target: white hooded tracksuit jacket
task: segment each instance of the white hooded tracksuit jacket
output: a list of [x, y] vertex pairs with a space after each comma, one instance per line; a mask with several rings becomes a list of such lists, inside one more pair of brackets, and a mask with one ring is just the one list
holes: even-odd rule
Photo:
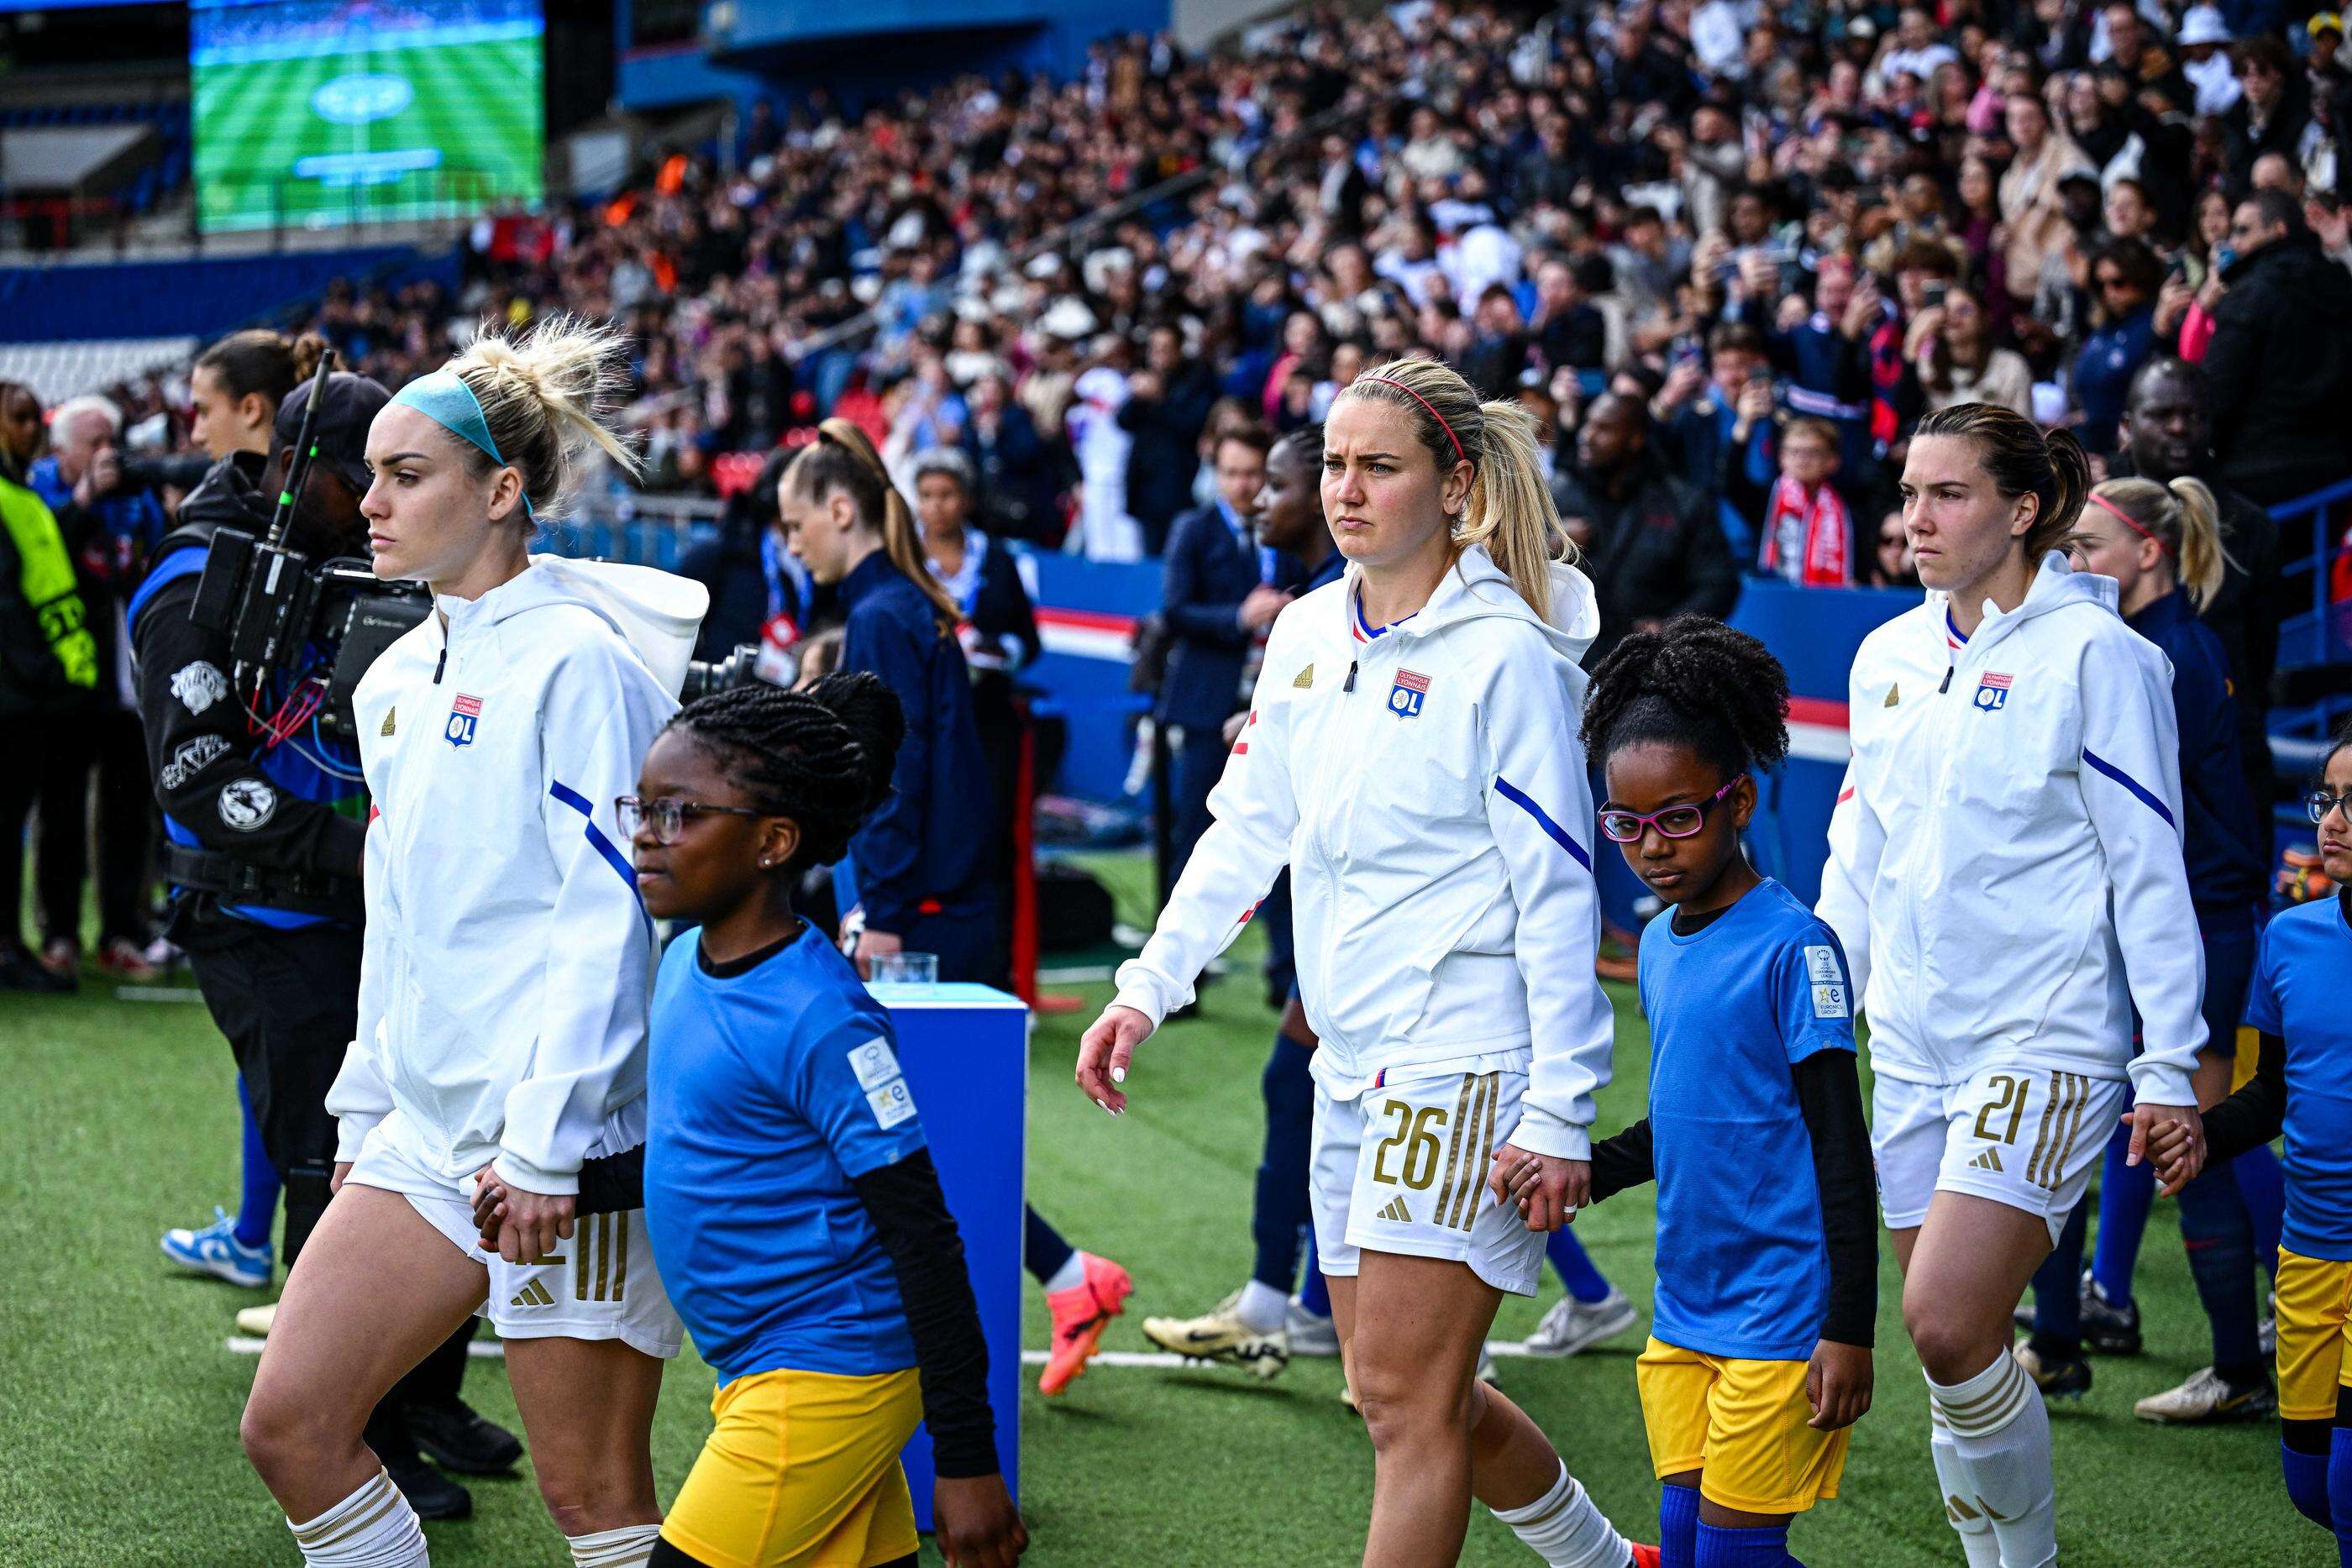
[[614, 798], [634, 791], [641, 759], [671, 714], [708, 594], [698, 584], [646, 569], [548, 558], [471, 602], [447, 599], [370, 667], [354, 697], [362, 761], [375, 811], [365, 841], [366, 926], [357, 1035], [326, 1103], [340, 1119], [339, 1161], [353, 1160], [371, 1130], [395, 1140], [400, 1154], [457, 1188], [494, 1158], [499, 1176], [526, 1191], [573, 1194], [580, 1165], [615, 1114], [644, 1094], [647, 1008], [655, 947], [614, 814]]
[[[1922, 1084], [1956, 1085], [1989, 1061], [2131, 1079], [2143, 1103], [2192, 1104], [2189, 1075], [2207, 1036], [2200, 1015], [2203, 956], [2182, 853], [2178, 740], [2168, 660], [2120, 620], [2114, 580], [2075, 573], [2054, 553], [2046, 558], [2018, 610], [1989, 613], [1964, 644], [1951, 628], [1942, 593], [1873, 632], [1856, 656], [1849, 684], [1853, 758], [1832, 816], [1818, 915], [1838, 933], [1870, 1021], [1874, 1071]], [[2137, 1008], [2145, 1048], [2133, 1058], [2133, 1009]]]
[[1577, 662], [1600, 628], [1591, 585], [1571, 567], [1554, 568], [1550, 623], [1531, 611], [1484, 549], [1466, 550], [1420, 612], [1372, 640], [1356, 632], [1357, 569], [1287, 607], [1273, 627], [1247, 723], [1209, 803], [1213, 816], [1143, 953], [1119, 969], [1118, 1000], [1157, 1022], [1191, 999], [1196, 976], [1240, 932], [1284, 865], [1290, 866], [1299, 994], [1320, 1042], [1312, 1071], [1333, 1099], [1350, 1100], [1383, 1073], [1514, 1069], [1530, 1073], [1514, 1145], [1549, 1156], [1588, 1159], [1594, 1092], [1610, 1079], [1614, 1020], [1592, 970], [1601, 924], [1591, 860], [1592, 810], [1580, 725], [1587, 681]]

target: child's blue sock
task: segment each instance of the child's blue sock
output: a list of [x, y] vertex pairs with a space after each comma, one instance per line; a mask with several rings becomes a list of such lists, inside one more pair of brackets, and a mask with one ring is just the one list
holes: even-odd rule
[[1606, 1300], [1612, 1290], [1607, 1281], [1602, 1277], [1575, 1237], [1571, 1227], [1564, 1226], [1551, 1234], [1547, 1245], [1547, 1256], [1561, 1278], [1570, 1296], [1580, 1303], [1591, 1304]]
[[1313, 1245], [1311, 1236], [1307, 1242], [1308, 1260], [1305, 1279], [1298, 1293], [1300, 1305], [1306, 1311], [1318, 1316], [1328, 1317], [1331, 1315], [1330, 1297], [1324, 1276], [1313, 1260]]
[[2327, 1468], [2326, 1486], [2340, 1560], [2348, 1568], [2352, 1568], [2352, 1428], [2338, 1425], [2332, 1433], [2330, 1456]]
[[236, 1083], [243, 1114], [242, 1197], [233, 1236], [239, 1244], [251, 1249], [268, 1246], [280, 1191], [280, 1178], [265, 1148], [244, 1078], [240, 1073]]
[[1731, 1529], [1715, 1527], [1701, 1521], [1696, 1526], [1698, 1568], [1802, 1568], [1787, 1550], [1789, 1527], [1786, 1521], [1772, 1527]]
[[1696, 1568], [1698, 1563], [1696, 1538], [1701, 1494], [1696, 1487], [1666, 1484], [1663, 1486], [1660, 1511], [1661, 1538], [1661, 1568]]
[[2328, 1491], [2330, 1455], [2299, 1452], [2283, 1440], [2281, 1449], [2282, 1469], [2289, 1499], [2298, 1511], [2322, 1527], [2332, 1531], [2334, 1527]]
[[2132, 1288], [2137, 1257], [2154, 1198], [2155, 1178], [2153, 1165], [2126, 1166], [2130, 1132], [2119, 1125], [2109, 1139], [2102, 1169], [2099, 1216], [2092, 1275], [2110, 1303], [2121, 1309], [2133, 1304]]

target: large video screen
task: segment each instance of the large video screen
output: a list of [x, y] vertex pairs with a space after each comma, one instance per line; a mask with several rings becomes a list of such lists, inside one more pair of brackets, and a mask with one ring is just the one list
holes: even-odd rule
[[470, 214], [488, 206], [538, 202], [543, 193], [543, 17], [541, 0], [193, 0], [190, 16], [194, 165], [199, 227], [207, 232], [283, 226], [310, 227]]

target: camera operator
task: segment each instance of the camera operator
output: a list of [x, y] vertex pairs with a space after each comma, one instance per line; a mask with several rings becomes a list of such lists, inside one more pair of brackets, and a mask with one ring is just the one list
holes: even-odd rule
[[[361, 878], [366, 807], [355, 749], [288, 721], [303, 696], [285, 674], [272, 675], [260, 700], [285, 739], [248, 719], [246, 693], [234, 689], [230, 636], [197, 626], [190, 616], [214, 535], [224, 526], [262, 534], [288, 471], [313, 382], [297, 383], [276, 411], [272, 451], [253, 485], [241, 454], [226, 455], [190, 497], [129, 608], [148, 757], [171, 847], [166, 862], [176, 889], [171, 933], [186, 951], [211, 1013], [234, 1050], [267, 1150], [284, 1182], [283, 1257], [290, 1267], [327, 1206], [338, 1127], [324, 1103], [356, 1028], [363, 925]], [[466, 1490], [422, 1462], [420, 1447], [448, 1468], [474, 1474], [506, 1470], [520, 1454], [520, 1443], [458, 1400], [471, 1319], [378, 1406], [366, 1435], [394, 1481], [424, 1519], [462, 1518], [471, 1508]], [[296, 506], [288, 544], [319, 561], [368, 550], [357, 504], [369, 481], [362, 457], [370, 422], [390, 398], [376, 382], [341, 372], [327, 378], [313, 436], [317, 455]]]
[[[81, 885], [89, 870], [86, 849], [94, 830], [99, 844], [100, 967], [126, 979], [153, 979], [146, 894], [152, 825], [123, 626], [123, 602], [166, 522], [160, 498], [119, 453], [123, 414], [110, 400], [93, 395], [70, 398], [55, 410], [50, 423], [51, 454], [32, 464], [26, 482], [54, 512], [74, 560], [78, 585], [100, 653], [100, 679], [82, 700], [62, 712], [42, 770], [39, 865], [43, 967], [68, 978], [79, 969]], [[93, 824], [88, 784], [93, 767], [100, 777]]]

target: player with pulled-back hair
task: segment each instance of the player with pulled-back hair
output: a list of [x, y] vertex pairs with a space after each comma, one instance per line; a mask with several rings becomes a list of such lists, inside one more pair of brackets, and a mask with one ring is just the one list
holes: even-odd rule
[[1664, 1568], [1766, 1568], [1797, 1562], [1788, 1552], [1790, 1516], [1837, 1493], [1853, 1424], [1871, 1405], [1877, 1265], [1871, 1159], [1856, 1064], [1851, 993], [1837, 937], [1782, 884], [1754, 871], [1739, 842], [1757, 804], [1757, 774], [1786, 755], [1787, 676], [1760, 642], [1708, 619], [1686, 616], [1622, 641], [1595, 673], [1582, 732], [1607, 780], [1597, 825], [1673, 914], [1643, 930], [1637, 983], [1653, 1035], [1648, 1116], [1593, 1149], [1593, 1201], [1654, 1178], [1657, 1184], [1656, 1315], [1636, 1374], [1661, 1498]]
[[[613, 814], [648, 745], [672, 714], [706, 597], [699, 586], [640, 568], [531, 558], [532, 524], [552, 514], [586, 451], [633, 461], [602, 413], [624, 347], [613, 332], [556, 317], [515, 341], [486, 334], [444, 369], [408, 383], [373, 418], [364, 454], [373, 478], [360, 504], [378, 576], [428, 583], [436, 611], [371, 664], [354, 698], [362, 765], [374, 810], [363, 841], [366, 918], [356, 1033], [326, 1103], [340, 1120], [333, 1198], [289, 1279], [242, 1422], [247, 1453], [280, 1504], [307, 1563], [410, 1568], [428, 1561], [421, 1528], [361, 1435], [369, 1406], [473, 1312], [498, 1327], [543, 1499], [579, 1564], [614, 1568], [644, 1562], [658, 1526], [649, 1432], [664, 1363], [682, 1341], [638, 1214], [573, 1218], [582, 1164], [644, 1140], [646, 1007], [655, 947]], [[495, 1255], [485, 1256], [468, 1200], [489, 1172], [506, 1196]]]
[[1455, 371], [1432, 361], [1404, 361], [1360, 375], [1337, 397], [1325, 425], [1322, 507], [1348, 566], [1339, 580], [1299, 598], [1276, 619], [1251, 709], [1210, 804], [1213, 817], [1141, 955], [1119, 971], [1116, 1000], [1082, 1038], [1076, 1076], [1082, 1092], [1117, 1116], [1136, 1049], [1192, 992], [1202, 967], [1244, 926], [1285, 864], [1291, 872], [1299, 995], [1316, 1039], [1309, 1206], [1349, 1377], [1377, 1455], [1366, 1563], [1398, 1568], [1456, 1561], [1475, 1494], [1553, 1568], [1622, 1568], [1637, 1558], [1519, 1407], [1474, 1375], [1502, 1294], [1533, 1294], [1549, 1233], [1586, 1197], [1594, 1092], [1609, 1080], [1614, 1019], [1592, 972], [1600, 923], [1589, 848], [1590, 788], [1577, 730], [1599, 611], [1553, 512], [1530, 418], [1516, 402], [1484, 402]]
[[[678, 713], [648, 751], [634, 792], [617, 801], [648, 915], [689, 925], [666, 952], [655, 994], [642, 1184], [646, 1224], [666, 1285], [718, 1379], [713, 1432], [673, 1505], [649, 1562], [719, 1568], [913, 1563], [919, 1542], [899, 1452], [921, 1419], [934, 1438], [938, 1541], [948, 1561], [966, 1568], [1012, 1568], [1027, 1542], [1001, 1477], [986, 1385], [987, 1354], [955, 1222], [948, 1211], [895, 1051], [893, 1023], [831, 939], [794, 912], [790, 892], [807, 868], [835, 862], [888, 791], [905, 727], [898, 701], [873, 674], [829, 674], [801, 692], [752, 685], [702, 697]], [[501, 1220], [488, 1187], [477, 1207], [487, 1230]]]
[[[1819, 913], [1840, 937], [1871, 1023], [1874, 1148], [1884, 1217], [1905, 1275], [1904, 1316], [1929, 1385], [1932, 1451], [1944, 1506], [1973, 1568], [2042, 1568], [2056, 1560], [2054, 1481], [2048, 1416], [2033, 1383], [2011, 1352], [2011, 1313], [2081, 1197], [2132, 1083], [2132, 1163], [2158, 1127], [2178, 1122], [2189, 1132], [2189, 1176], [2202, 1164], [2191, 1075], [2207, 1031], [2200, 1012], [2202, 961], [2183, 855], [2179, 747], [2166, 660], [2120, 619], [2114, 580], [2073, 571], [2062, 552], [2090, 491], [2088, 464], [2076, 441], [1994, 405], [1969, 402], [1929, 413], [1916, 429], [1901, 483], [1904, 524], [1928, 597], [1865, 638], [1849, 679], [1853, 756], [1834, 808]], [[2145, 1048], [2132, 1054], [2135, 1009]]]

